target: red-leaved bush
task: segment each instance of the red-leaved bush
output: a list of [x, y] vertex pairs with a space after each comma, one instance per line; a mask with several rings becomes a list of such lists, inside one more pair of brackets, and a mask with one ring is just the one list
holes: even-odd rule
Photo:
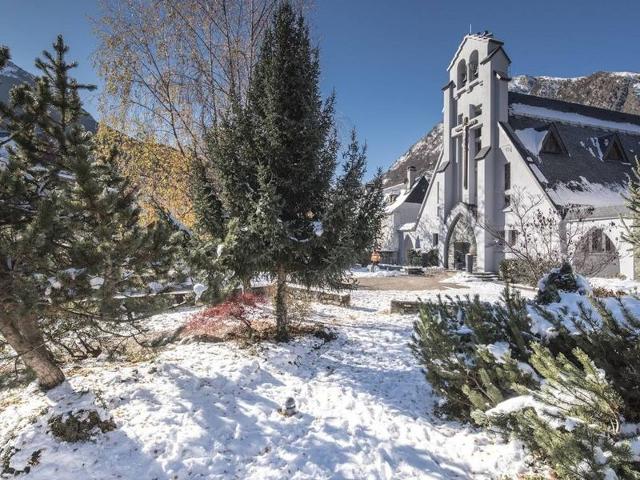
[[186, 324], [183, 332], [187, 335], [201, 335], [208, 336], [223, 337], [229, 334], [237, 333], [238, 321], [250, 332], [252, 331], [252, 320], [248, 314], [250, 309], [255, 308], [265, 300], [262, 296], [252, 293], [239, 293], [233, 295], [223, 302], [219, 304], [194, 314]]

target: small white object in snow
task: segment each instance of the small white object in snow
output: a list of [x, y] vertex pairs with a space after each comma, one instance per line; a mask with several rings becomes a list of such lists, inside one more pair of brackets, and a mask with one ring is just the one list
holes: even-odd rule
[[94, 277], [90, 279], [90, 284], [92, 288], [96, 290], [101, 288], [102, 287], [104, 283], [104, 279], [101, 277]]
[[198, 283], [193, 286], [193, 291], [195, 294], [195, 301], [198, 302], [202, 295], [208, 288], [205, 284]]
[[638, 436], [628, 441], [627, 443], [630, 447], [631, 453], [633, 456], [633, 460], [637, 462], [640, 461], [640, 436]]
[[53, 289], [58, 289], [62, 288], [62, 285], [60, 281], [55, 277], [51, 277], [47, 279]]
[[216, 252], [218, 257], [220, 257], [222, 254], [224, 250], [224, 243], [223, 245], [222, 243], [217, 246], [217, 250]]
[[520, 396], [514, 397], [501, 402], [491, 409], [487, 410], [486, 413], [488, 416], [511, 413], [522, 410], [528, 407], [539, 408], [540, 406], [539, 402], [534, 399], [531, 395], [524, 395]]
[[75, 280], [78, 274], [79, 274], [83, 272], [83, 269], [69, 268], [67, 269], [62, 272], [69, 276], [72, 280]]
[[152, 291], [152, 293], [156, 294], [160, 292], [165, 288], [161, 283], [157, 282], [151, 282], [148, 284], [148, 288]]
[[486, 345], [487, 350], [491, 353], [498, 362], [499, 363], [505, 363], [504, 357], [508, 354], [510, 354], [510, 347], [507, 342], [501, 341], [503, 342], [497, 342], [493, 344]]

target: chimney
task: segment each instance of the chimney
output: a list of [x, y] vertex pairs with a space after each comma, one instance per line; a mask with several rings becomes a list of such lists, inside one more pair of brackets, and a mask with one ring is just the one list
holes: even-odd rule
[[411, 189], [415, 181], [416, 171], [416, 167], [414, 166], [409, 166], [407, 169], [407, 189]]

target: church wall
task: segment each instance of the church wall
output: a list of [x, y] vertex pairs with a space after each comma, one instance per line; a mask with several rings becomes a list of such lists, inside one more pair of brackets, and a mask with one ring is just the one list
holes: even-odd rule
[[[442, 250], [446, 231], [444, 228], [444, 218], [443, 197], [447, 178], [444, 171], [433, 176], [431, 185], [424, 202], [423, 210], [418, 222], [415, 234], [420, 238], [421, 248], [423, 252], [427, 252], [435, 248], [439, 249], [439, 256], [441, 260], [443, 254]], [[438, 235], [438, 243], [434, 245], [434, 240], [433, 233]]]

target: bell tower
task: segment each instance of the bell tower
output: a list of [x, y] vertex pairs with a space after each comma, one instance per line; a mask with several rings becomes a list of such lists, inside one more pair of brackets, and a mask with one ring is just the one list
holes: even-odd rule
[[[465, 208], [473, 218], [468, 219], [470, 223], [495, 225], [500, 219], [495, 209], [502, 208], [502, 195], [496, 192], [497, 176], [502, 170], [502, 165], [496, 166], [499, 122], [506, 122], [508, 114], [508, 72], [510, 60], [503, 48], [503, 43], [497, 40], [488, 31], [465, 36], [448, 67], [449, 81], [444, 87], [443, 150], [442, 164], [446, 164], [443, 195], [441, 201], [446, 221], [448, 213], [455, 209]], [[494, 269], [494, 248], [485, 230], [475, 228], [475, 238], [477, 249], [473, 263], [480, 270], [488, 271]]]

